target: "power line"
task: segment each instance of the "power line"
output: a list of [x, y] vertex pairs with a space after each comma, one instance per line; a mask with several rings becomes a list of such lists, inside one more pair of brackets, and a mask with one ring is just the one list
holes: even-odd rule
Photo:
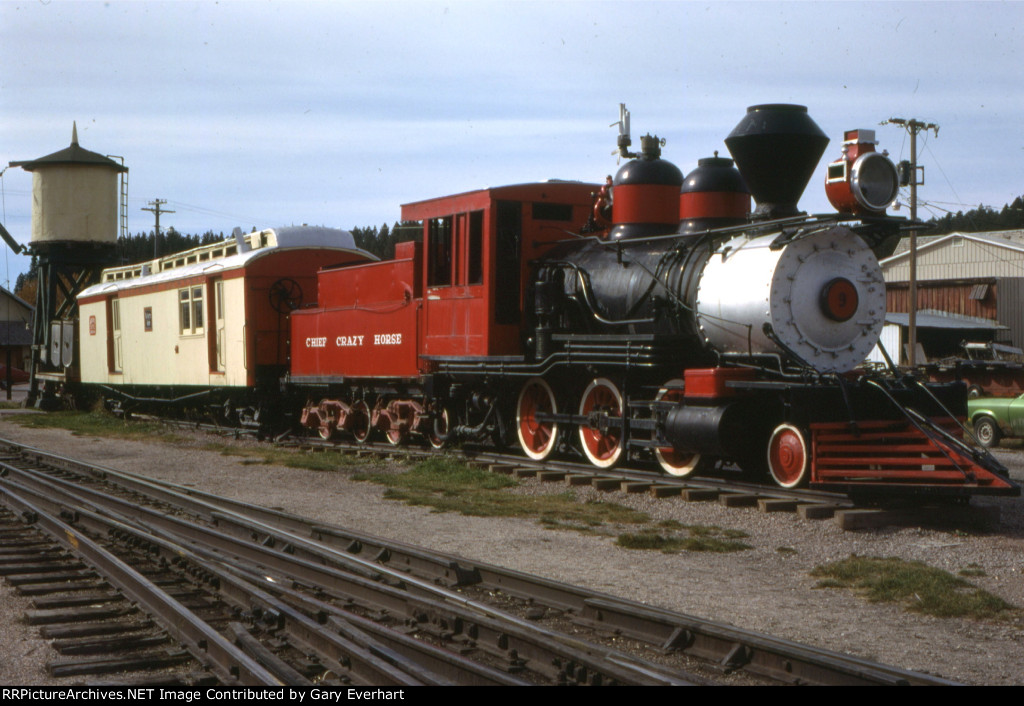
[[[939, 126], [933, 123], [926, 123], [916, 119], [891, 118], [881, 123], [898, 125], [908, 131], [910, 136], [910, 162], [908, 172], [910, 191], [910, 219], [913, 224], [917, 219], [917, 188], [918, 184], [917, 145], [917, 135], [922, 131], [933, 130], [937, 138]], [[916, 255], [916, 228], [911, 228], [909, 237], [910, 241], [909, 246], [908, 320], [909, 346], [908, 365], [912, 368], [916, 367], [916, 350], [917, 340], [916, 321], [917, 307], [916, 294], [917, 290]]]
[[161, 209], [162, 205], [167, 203], [167, 200], [158, 199], [148, 202], [152, 208], [143, 208], [140, 210], [153, 212], [155, 216], [154, 258], [155, 259], [160, 257], [159, 247], [160, 237], [160, 217], [161, 213], [175, 213], [175, 211]]

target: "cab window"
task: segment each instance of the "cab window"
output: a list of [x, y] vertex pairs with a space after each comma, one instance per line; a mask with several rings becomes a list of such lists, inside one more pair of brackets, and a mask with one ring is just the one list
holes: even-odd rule
[[441, 218], [430, 219], [428, 234], [429, 243], [428, 258], [428, 286], [448, 286], [452, 285], [453, 253], [452, 222], [451, 215]]

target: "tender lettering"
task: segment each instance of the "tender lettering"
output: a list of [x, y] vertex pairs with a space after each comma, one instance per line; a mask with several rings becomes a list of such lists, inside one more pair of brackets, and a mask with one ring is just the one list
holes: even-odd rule
[[335, 343], [337, 347], [343, 347], [362, 346], [364, 337], [361, 334], [356, 336], [338, 336]]
[[389, 334], [374, 334], [374, 345], [400, 345], [402, 342], [402, 333], [393, 333]]
[[305, 341], [307, 348], [322, 348], [326, 347], [327, 337], [307, 337]]

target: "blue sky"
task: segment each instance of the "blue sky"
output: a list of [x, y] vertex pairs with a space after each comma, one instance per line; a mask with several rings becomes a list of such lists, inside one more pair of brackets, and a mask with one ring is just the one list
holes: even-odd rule
[[[132, 233], [152, 229], [152, 214], [140, 210], [156, 197], [169, 201], [163, 223], [187, 234], [307, 222], [345, 228], [395, 222], [403, 203], [482, 187], [552, 178], [599, 181], [616, 170], [614, 122], [622, 101], [632, 113], [634, 139], [649, 131], [667, 139], [664, 155], [686, 172], [717, 149], [750, 105], [773, 102], [800, 103], [832, 140], [800, 204], [807, 211], [830, 210], [821, 185], [825, 164], [838, 156], [842, 130], [869, 126], [896, 160], [910, 156], [906, 132], [877, 124], [888, 117], [918, 118], [940, 124], [939, 136], [922, 139], [919, 159], [926, 167], [926, 184], [918, 193], [936, 215], [986, 204], [998, 208], [1023, 193], [1024, 3], [660, 2], [201, 2], [50, 2], [0, 0], [0, 167], [66, 148], [75, 120], [83, 148], [123, 156], [130, 170], [129, 228]], [[20, 242], [29, 238], [31, 174], [13, 167], [3, 175], [1, 220]], [[26, 260], [6, 253], [0, 283], [13, 282]]]

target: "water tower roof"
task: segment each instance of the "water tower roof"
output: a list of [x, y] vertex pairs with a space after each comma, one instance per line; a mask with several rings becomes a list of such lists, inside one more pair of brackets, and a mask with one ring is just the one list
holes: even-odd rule
[[32, 171], [38, 168], [66, 164], [82, 164], [104, 166], [119, 172], [126, 172], [129, 168], [103, 155], [84, 149], [78, 145], [77, 128], [73, 126], [72, 142], [69, 147], [46, 156], [33, 160], [9, 162], [11, 167], [23, 167], [26, 171]]

